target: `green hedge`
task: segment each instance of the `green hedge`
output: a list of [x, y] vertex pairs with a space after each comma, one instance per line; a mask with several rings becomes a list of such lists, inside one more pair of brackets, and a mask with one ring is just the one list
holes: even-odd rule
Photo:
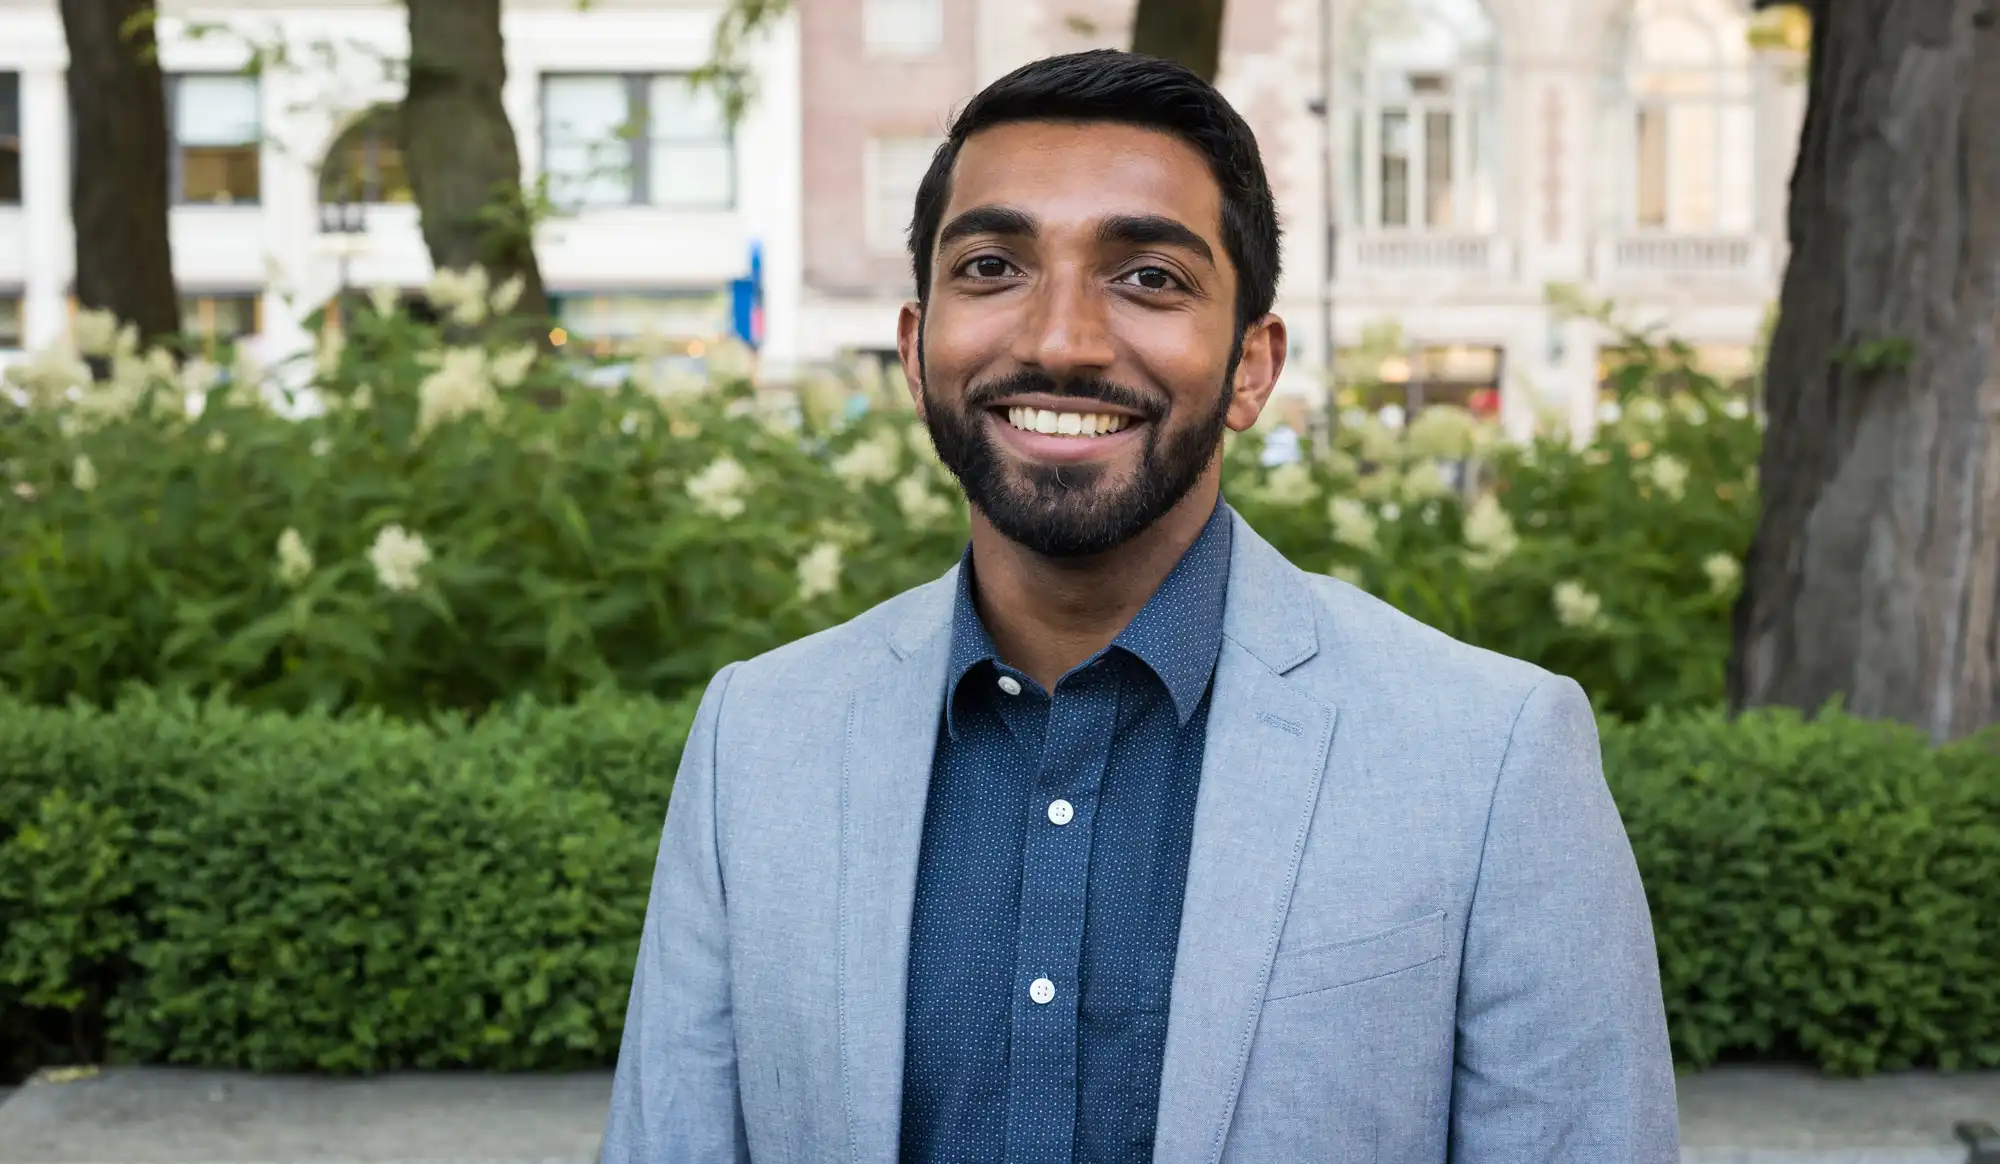
[[[565, 709], [516, 704], [479, 722], [422, 726], [373, 715], [293, 717], [145, 695], [107, 712], [0, 703], [0, 1039], [11, 1075], [40, 1064], [102, 1059], [356, 1073], [405, 1067], [562, 1068], [612, 1061], [665, 802], [694, 705], [598, 695]], [[1705, 714], [1605, 725], [1606, 763], [1652, 896], [1675, 1052], [1690, 1067], [1732, 1057], [1805, 1058], [1838, 1072], [2000, 1064], [2000, 756], [1980, 742], [1931, 751], [1915, 733], [1831, 715], [1814, 724], [1780, 713], [1729, 721]]]

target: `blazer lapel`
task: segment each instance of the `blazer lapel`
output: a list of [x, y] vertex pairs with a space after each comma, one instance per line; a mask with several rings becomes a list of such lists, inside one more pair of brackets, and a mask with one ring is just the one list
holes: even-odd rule
[[1170, 1008], [1154, 1157], [1157, 1164], [1214, 1164], [1222, 1151], [1325, 768], [1336, 712], [1282, 676], [1318, 650], [1312, 600], [1296, 570], [1239, 519], [1235, 528], [1224, 641], [1215, 677]]
[[849, 1155], [854, 1164], [885, 1164], [898, 1154], [903, 1071], [908, 947], [920, 845], [950, 645], [950, 609], [956, 586], [955, 571], [930, 587], [890, 643], [892, 657], [850, 700], [842, 777], [839, 906], [839, 1024]]

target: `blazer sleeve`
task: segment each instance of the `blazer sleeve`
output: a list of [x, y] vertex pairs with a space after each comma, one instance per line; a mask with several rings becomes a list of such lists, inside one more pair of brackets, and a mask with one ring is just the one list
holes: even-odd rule
[[734, 664], [713, 678], [701, 702], [678, 769], [659, 850], [629, 1001], [600, 1159], [602, 1164], [687, 1164], [749, 1160], [739, 1094], [728, 964], [728, 923], [717, 841], [716, 794], [717, 725]]
[[1458, 1002], [1449, 1156], [1457, 1164], [1678, 1164], [1676, 1097], [1651, 921], [1631, 846], [1603, 776], [1595, 720], [1580, 686], [1566, 678], [1550, 677], [1529, 694], [1519, 712], [1498, 775], [1478, 877], [1469, 911]]

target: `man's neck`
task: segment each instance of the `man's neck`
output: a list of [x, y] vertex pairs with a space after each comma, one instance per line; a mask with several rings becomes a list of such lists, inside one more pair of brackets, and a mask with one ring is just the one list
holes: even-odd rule
[[1171, 511], [1132, 540], [1104, 554], [1078, 559], [1052, 559], [1039, 555], [1000, 535], [976, 510], [972, 515], [972, 556], [975, 568], [975, 604], [1001, 659], [1050, 691], [1063, 675], [1107, 646], [1149, 600], [1200, 535], [1219, 500], [1218, 474], [1210, 473]]

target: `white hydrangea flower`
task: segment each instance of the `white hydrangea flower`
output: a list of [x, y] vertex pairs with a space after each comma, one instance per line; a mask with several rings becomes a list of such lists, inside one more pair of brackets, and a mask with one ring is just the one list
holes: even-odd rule
[[1600, 597], [1576, 580], [1566, 580], [1557, 584], [1552, 593], [1552, 604], [1558, 620], [1564, 626], [1579, 629], [1600, 629], [1606, 625]]
[[480, 415], [491, 417], [499, 412], [500, 402], [489, 374], [484, 352], [476, 347], [447, 348], [438, 367], [426, 376], [419, 389], [418, 437], [423, 437], [440, 425], [463, 416]]
[[1407, 437], [1412, 456], [1454, 460], [1470, 456], [1478, 442], [1478, 420], [1469, 410], [1452, 405], [1438, 405], [1422, 409], [1410, 424]]
[[407, 531], [399, 524], [389, 524], [379, 532], [367, 554], [381, 587], [394, 592], [409, 592], [420, 586], [422, 569], [432, 560], [432, 552], [421, 536]]
[[748, 378], [754, 363], [754, 353], [744, 344], [733, 338], [724, 338], [711, 343], [706, 350], [705, 364], [712, 378], [724, 381], [736, 381]]
[[378, 316], [387, 317], [396, 313], [399, 309], [401, 301], [400, 289], [392, 285], [378, 285], [368, 291], [369, 304], [372, 310]]
[[900, 469], [902, 443], [897, 434], [887, 429], [883, 429], [834, 460], [832, 467], [834, 474], [851, 487], [885, 483], [896, 476]]
[[1750, 410], [1749, 404], [1742, 399], [1730, 398], [1723, 406], [1724, 413], [1732, 419], [1743, 419], [1749, 416]]
[[1689, 476], [1689, 469], [1685, 463], [1669, 455], [1661, 454], [1647, 463], [1647, 474], [1653, 485], [1672, 498], [1677, 500], [1683, 497]]
[[525, 276], [517, 273], [506, 280], [493, 290], [490, 299], [491, 311], [496, 315], [505, 315], [511, 312], [518, 303], [525, 288]]
[[751, 482], [747, 470], [733, 458], [726, 455], [718, 458], [688, 481], [686, 488], [698, 511], [726, 520], [732, 519], [745, 512], [746, 504], [742, 496]]
[[951, 512], [951, 503], [931, 489], [921, 472], [913, 472], [898, 482], [895, 488], [895, 498], [902, 513], [916, 528], [927, 528], [945, 519]]
[[1319, 487], [1307, 465], [1296, 461], [1279, 465], [1269, 473], [1260, 491], [1265, 500], [1277, 505], [1294, 506], [1308, 504], [1319, 495]]
[[94, 490], [99, 482], [98, 474], [93, 462], [88, 456], [79, 454], [73, 461], [71, 472], [72, 483], [79, 491], [88, 492]]
[[1518, 546], [1518, 538], [1511, 519], [1494, 494], [1484, 493], [1474, 503], [1464, 520], [1463, 533], [1471, 552], [1466, 556], [1475, 569], [1489, 569], [1511, 555]]
[[89, 368], [75, 353], [60, 347], [50, 347], [37, 352], [27, 361], [6, 370], [6, 379], [26, 392], [36, 406], [47, 407], [80, 394], [81, 387], [92, 379]]
[[1380, 508], [1379, 513], [1382, 520], [1393, 522], [1400, 519], [1402, 512], [1401, 506], [1394, 502], [1386, 502]]
[[1382, 425], [1393, 432], [1402, 430], [1407, 422], [1407, 413], [1401, 405], [1390, 404], [1383, 407], [1377, 414], [1377, 418]]
[[295, 588], [306, 580], [316, 567], [314, 557], [296, 528], [289, 527], [281, 534], [276, 547], [277, 559], [276, 574], [280, 582], [287, 587]]
[[1621, 420], [1623, 413], [1621, 405], [1615, 400], [1606, 400], [1599, 404], [1597, 412], [1598, 421], [1605, 425], [1615, 425]]
[[835, 593], [839, 588], [842, 564], [842, 554], [838, 545], [830, 541], [817, 544], [798, 562], [799, 598], [807, 601]]
[[71, 339], [78, 353], [88, 357], [102, 357], [111, 355], [118, 342], [119, 324], [115, 315], [107, 309], [84, 309], [75, 314], [71, 329]]
[[1725, 553], [1715, 553], [1705, 559], [1702, 568], [1710, 583], [1713, 592], [1720, 594], [1726, 593], [1736, 586], [1741, 576], [1741, 565], [1735, 557]]
[[1644, 423], [1649, 425], [1661, 423], [1665, 416], [1665, 410], [1658, 400], [1651, 397], [1643, 397], [1634, 406], [1634, 412], [1638, 419]]
[[438, 270], [425, 288], [425, 296], [435, 306], [446, 313], [452, 322], [467, 327], [477, 326], [487, 317], [489, 280], [485, 268], [475, 265], [462, 271]]
[[1423, 460], [1410, 467], [1402, 478], [1402, 489], [1407, 499], [1418, 500], [1447, 495], [1451, 492], [1451, 486], [1445, 479], [1437, 463], [1431, 460]]
[[522, 383], [533, 366], [539, 354], [537, 347], [531, 342], [492, 357], [490, 361], [490, 372], [493, 382], [502, 389], [515, 389]]
[[1376, 520], [1366, 503], [1356, 498], [1342, 497], [1333, 500], [1329, 507], [1329, 518], [1335, 540], [1360, 549], [1372, 550], [1376, 547], [1377, 529]]

